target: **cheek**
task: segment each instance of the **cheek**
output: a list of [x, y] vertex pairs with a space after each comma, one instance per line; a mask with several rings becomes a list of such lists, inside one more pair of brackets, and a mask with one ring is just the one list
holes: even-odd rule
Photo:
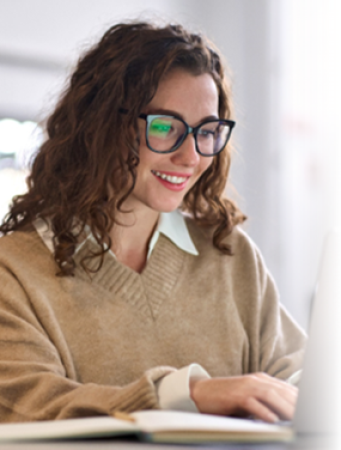
[[139, 148], [139, 157], [140, 161], [139, 166], [148, 166], [148, 165], [153, 163], [153, 154], [148, 148], [145, 143], [144, 139], [141, 139], [140, 145]]
[[139, 148], [139, 155], [140, 161], [138, 166], [137, 171], [140, 177], [144, 176], [148, 176], [153, 169], [157, 169], [159, 165], [163, 162], [162, 160], [163, 156], [150, 150], [142, 141]]
[[200, 175], [204, 173], [212, 164], [214, 159], [210, 158], [201, 157], [200, 168]]

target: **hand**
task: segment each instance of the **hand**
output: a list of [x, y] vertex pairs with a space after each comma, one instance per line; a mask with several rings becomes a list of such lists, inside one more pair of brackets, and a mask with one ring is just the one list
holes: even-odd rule
[[276, 422], [280, 419], [289, 420], [293, 417], [298, 392], [297, 388], [283, 381], [270, 376], [264, 373], [254, 373], [252, 374], [226, 378], [216, 378], [195, 380], [191, 380], [190, 386], [191, 396], [199, 411], [203, 413], [236, 416], [247, 416], [252, 415], [259, 419], [269, 422]]

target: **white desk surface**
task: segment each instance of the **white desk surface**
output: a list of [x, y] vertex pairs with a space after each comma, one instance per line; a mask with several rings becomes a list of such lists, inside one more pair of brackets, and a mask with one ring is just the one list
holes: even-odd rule
[[322, 436], [299, 436], [293, 443], [241, 444], [230, 443], [226, 444], [202, 445], [165, 445], [146, 443], [141, 443], [134, 440], [110, 439], [103, 439], [81, 440], [72, 441], [68, 440], [58, 442], [54, 441], [18, 443], [6, 443], [0, 444], [0, 450], [88, 450], [92, 449], [101, 450], [105, 450], [109, 449], [116, 450], [189, 450], [193, 449], [204, 450], [218, 450], [222, 449], [231, 450], [340, 450], [340, 446], [333, 438]]

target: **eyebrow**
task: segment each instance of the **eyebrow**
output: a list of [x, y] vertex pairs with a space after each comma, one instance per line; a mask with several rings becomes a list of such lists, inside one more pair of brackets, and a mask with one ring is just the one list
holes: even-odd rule
[[[185, 121], [184, 117], [179, 113], [175, 111], [163, 109], [161, 108], [156, 108], [148, 111], [146, 114], [156, 114], [172, 116], [179, 118]], [[201, 119], [198, 123], [200, 123], [205, 121], [207, 120], [218, 119], [220, 118], [216, 115], [210, 115]]]

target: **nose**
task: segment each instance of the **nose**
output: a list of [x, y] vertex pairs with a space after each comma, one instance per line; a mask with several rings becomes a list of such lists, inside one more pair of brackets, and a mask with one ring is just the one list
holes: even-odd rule
[[200, 156], [196, 150], [196, 147], [194, 135], [191, 132], [186, 138], [179, 148], [172, 154], [172, 162], [177, 165], [181, 165], [187, 167], [194, 167], [198, 164], [200, 160]]

